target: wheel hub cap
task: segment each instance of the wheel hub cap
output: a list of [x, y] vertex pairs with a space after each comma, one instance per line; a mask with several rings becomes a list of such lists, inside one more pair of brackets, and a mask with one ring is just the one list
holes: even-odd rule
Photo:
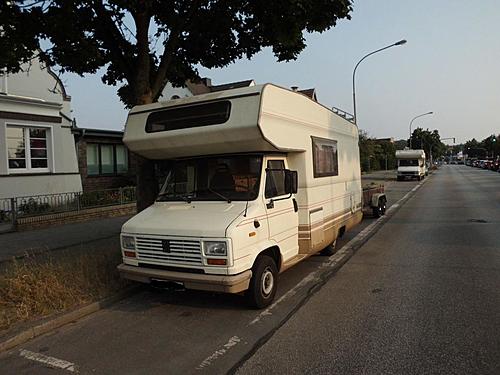
[[273, 289], [274, 283], [274, 277], [272, 273], [269, 269], [266, 269], [263, 274], [262, 279], [262, 291], [265, 296], [269, 295]]

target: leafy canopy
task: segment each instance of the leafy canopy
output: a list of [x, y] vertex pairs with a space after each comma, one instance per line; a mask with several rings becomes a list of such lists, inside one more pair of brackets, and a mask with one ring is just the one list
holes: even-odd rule
[[183, 85], [186, 80], [199, 80], [196, 66], [200, 65], [209, 68], [223, 67], [242, 57], [250, 58], [265, 47], [270, 47], [279, 62], [296, 59], [305, 46], [304, 32], [322, 32], [336, 25], [339, 19], [350, 19], [352, 0], [106, 0], [1, 0], [0, 7], [0, 68], [5, 68], [10, 72], [18, 71], [22, 64], [32, 59], [35, 49], [52, 66], [81, 75], [96, 72], [104, 66], [103, 82], [109, 85], [120, 85], [118, 93], [122, 101], [128, 106], [156, 101], [168, 81], [177, 86]]

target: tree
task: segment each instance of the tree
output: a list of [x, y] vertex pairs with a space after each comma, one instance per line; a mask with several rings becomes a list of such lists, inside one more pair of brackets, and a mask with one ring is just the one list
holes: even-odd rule
[[[52, 66], [58, 67], [61, 72], [68, 71], [80, 74], [95, 73], [101, 68], [107, 70], [101, 79], [108, 85], [119, 85], [118, 96], [127, 107], [157, 101], [166, 83], [181, 86], [188, 80], [199, 80], [197, 65], [209, 68], [223, 67], [242, 57], [250, 58], [265, 47], [271, 47], [278, 61], [294, 60], [305, 47], [304, 32], [322, 32], [336, 25], [339, 19], [349, 19], [352, 8], [351, 0], [194, 0], [190, 1], [170, 0], [3, 0], [0, 5], [0, 69], [5, 68], [9, 72], [15, 72], [32, 57], [35, 50]], [[138, 209], [146, 208], [153, 201], [157, 190], [152, 162], [142, 160], [138, 175]]]
[[431, 131], [428, 129], [424, 130], [423, 128], [415, 128], [411, 136], [411, 143], [413, 148], [419, 148], [424, 150], [426, 154], [426, 158], [430, 160], [431, 155], [433, 160], [445, 154], [447, 149], [446, 145], [441, 142], [440, 137], [438, 130]]

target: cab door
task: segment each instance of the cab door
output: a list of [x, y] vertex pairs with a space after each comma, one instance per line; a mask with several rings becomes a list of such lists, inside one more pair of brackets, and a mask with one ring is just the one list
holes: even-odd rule
[[286, 159], [283, 157], [268, 157], [266, 161], [265, 186], [264, 197], [269, 229], [269, 238], [277, 243], [280, 249], [284, 261], [285, 261], [297, 255], [299, 250], [298, 239], [298, 207], [293, 194], [287, 194], [285, 191], [285, 179]]

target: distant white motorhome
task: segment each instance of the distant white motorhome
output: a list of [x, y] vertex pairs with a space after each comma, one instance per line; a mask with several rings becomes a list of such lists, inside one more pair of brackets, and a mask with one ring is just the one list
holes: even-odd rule
[[425, 158], [425, 151], [420, 149], [415, 150], [413, 149], [409, 149], [405, 150], [396, 150], [396, 156], [398, 163], [397, 180], [403, 180], [407, 178], [420, 180], [425, 178], [427, 168]]
[[277, 274], [317, 252], [332, 253], [336, 239], [362, 220], [362, 197], [357, 126], [302, 94], [272, 85], [266, 84], [135, 107], [130, 111], [126, 126], [124, 141], [131, 151], [149, 159], [170, 160], [170, 172], [155, 203], [126, 222], [122, 227], [121, 240], [123, 263], [118, 267], [122, 277], [146, 283], [156, 280], [181, 282], [186, 288], [233, 293], [245, 292], [253, 307], [264, 307], [272, 301], [277, 288]]

